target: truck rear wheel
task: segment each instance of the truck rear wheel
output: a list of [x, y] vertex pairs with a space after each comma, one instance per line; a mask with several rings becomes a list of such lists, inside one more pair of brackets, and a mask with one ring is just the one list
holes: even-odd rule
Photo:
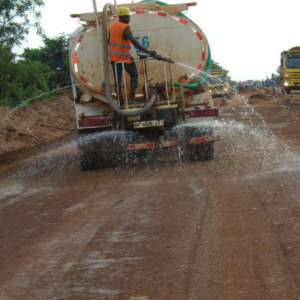
[[82, 171], [95, 169], [96, 168], [97, 160], [97, 153], [93, 152], [87, 153], [89, 152], [85, 152], [80, 149], [78, 149], [78, 156], [77, 154], [78, 159], [78, 163], [79, 167]]
[[77, 140], [77, 149], [78, 165], [82, 171], [103, 168], [114, 167], [122, 164], [125, 160], [125, 152], [119, 151], [121, 152], [107, 151], [104, 145], [113, 143], [114, 135], [102, 137], [102, 136], [93, 131], [83, 130], [76, 130]]
[[178, 157], [180, 161], [184, 163], [187, 162], [195, 161], [196, 151], [196, 149], [194, 145], [186, 145], [184, 146], [178, 146], [177, 149]]
[[196, 145], [196, 152], [198, 161], [209, 161], [213, 159], [214, 155], [214, 142], [208, 142], [206, 143], [201, 143]]
[[95, 152], [90, 152], [86, 151], [86, 146], [87, 142], [86, 141], [89, 134], [85, 134], [85, 132], [79, 131], [76, 127], [77, 147], [77, 155], [79, 168], [83, 171], [84, 170], [89, 170], [94, 169], [96, 164], [97, 158], [97, 153]]

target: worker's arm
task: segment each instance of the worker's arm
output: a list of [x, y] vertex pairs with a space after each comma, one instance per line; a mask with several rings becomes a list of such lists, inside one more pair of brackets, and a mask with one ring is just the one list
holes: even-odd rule
[[130, 34], [127, 35], [127, 37], [135, 47], [136, 47], [140, 50], [146, 53], [155, 58], [157, 53], [154, 51], [148, 50], [141, 45], [133, 36], [131, 32]]

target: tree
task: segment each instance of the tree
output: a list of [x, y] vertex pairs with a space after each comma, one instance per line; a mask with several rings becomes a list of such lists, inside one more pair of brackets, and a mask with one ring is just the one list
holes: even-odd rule
[[281, 84], [281, 79], [280, 72], [281, 66], [278, 66], [276, 70], [277, 74], [275, 74], [275, 84], [278, 86], [282, 85]]
[[46, 64], [51, 68], [53, 69], [55, 68], [55, 64], [54, 55], [56, 52], [61, 51], [65, 59], [68, 58], [68, 42], [67, 35], [63, 33], [56, 37], [54, 38], [49, 38], [45, 35], [42, 35], [43, 43], [44, 41], [44, 46], [41, 47], [37, 49], [27, 48], [25, 48], [23, 53], [21, 56], [22, 58], [40, 61]]
[[16, 55], [15, 54], [11, 52], [11, 50], [6, 47], [0, 47], [0, 106], [2, 103], [2, 101], [8, 97], [12, 89], [10, 85], [11, 75], [11, 68], [14, 63]]
[[[211, 60], [211, 70], [220, 70], [227, 71], [229, 74], [229, 71], [223, 68], [219, 63], [214, 61], [215, 60]], [[228, 76], [229, 84], [231, 85], [235, 85], [237, 84], [234, 84], [238, 82], [232, 81], [230, 76]]]
[[10, 69], [11, 73], [7, 81], [7, 85], [5, 97], [1, 99], [0, 103], [8, 106], [15, 107], [27, 101], [33, 97], [36, 97], [49, 90], [47, 86], [49, 80], [54, 73], [54, 71], [51, 71], [49, 67], [41, 62], [37, 61], [33, 61], [29, 59], [24, 60], [19, 60], [11, 64]]
[[53, 73], [47, 65], [41, 62], [37, 61], [33, 61], [29, 59], [24, 60], [20, 60], [14, 65], [13, 69], [15, 69], [15, 75], [12, 79], [15, 86], [15, 91], [19, 98], [20, 99], [25, 99], [29, 97], [37, 96], [40, 93], [44, 92], [48, 90], [47, 85], [48, 81]]
[[[40, 22], [41, 14], [38, 8], [44, 6], [44, 0], [0, 0], [0, 48], [5, 47], [8, 49], [12, 49], [12, 47], [16, 45], [20, 45], [25, 40], [30, 28], [33, 27], [36, 29], [38, 34], [42, 34], [43, 30], [40, 26]], [[33, 21], [31, 21], [30, 16], [33, 16]]]
[[[15, 64], [16, 54], [12, 53], [12, 48], [16, 45], [20, 45], [25, 39], [31, 27], [36, 28], [38, 34], [44, 32], [40, 26], [40, 19], [41, 15], [37, 8], [44, 6], [44, 0], [0, 0], [0, 98], [0, 104], [2, 104], [9, 98], [12, 91], [12, 68]], [[33, 16], [33, 20], [29, 17]]]
[[219, 66], [221, 65], [213, 60], [211, 60], [211, 69], [213, 69], [226, 70], [221, 66]]
[[[68, 39], [66, 34], [62, 33], [60, 35], [54, 38], [49, 38], [44, 35], [42, 36], [44, 44], [45, 45], [37, 49], [25, 48], [23, 54], [20, 56], [26, 60], [29, 59], [33, 61], [39, 61], [45, 64], [52, 70], [56, 72], [48, 83], [48, 88], [54, 88], [56, 85], [56, 79], [57, 75], [61, 75], [57, 82], [60, 86], [64, 86], [69, 85], [71, 81], [70, 77], [69, 68], [69, 58]], [[63, 61], [66, 72], [60, 71], [57, 72], [56, 68], [55, 59], [55, 55], [58, 51], [62, 52]]]

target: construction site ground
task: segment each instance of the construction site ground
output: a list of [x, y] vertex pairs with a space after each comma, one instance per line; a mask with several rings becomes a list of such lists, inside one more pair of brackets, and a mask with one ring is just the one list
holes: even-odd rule
[[171, 150], [159, 156], [151, 157], [147, 161], [127, 163], [117, 168], [97, 169], [90, 171], [80, 171], [77, 162], [76, 141], [73, 103], [68, 90], [52, 103], [37, 103], [29, 107], [23, 106], [13, 110], [0, 106], [0, 299], [149, 299], [300, 299], [300, 95], [282, 95], [267, 88], [248, 88], [226, 99], [214, 99], [215, 105], [220, 107], [220, 115], [214, 126], [215, 133], [222, 139], [215, 143], [215, 155], [213, 161], [182, 163], [178, 161], [176, 151]]

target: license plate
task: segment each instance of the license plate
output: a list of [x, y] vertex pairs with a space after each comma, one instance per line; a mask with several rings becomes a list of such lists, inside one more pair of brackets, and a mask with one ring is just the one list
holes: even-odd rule
[[164, 120], [152, 120], [150, 121], [144, 121], [138, 122], [134, 122], [134, 127], [135, 129], [140, 128], [150, 127], [163, 126], [164, 124]]

